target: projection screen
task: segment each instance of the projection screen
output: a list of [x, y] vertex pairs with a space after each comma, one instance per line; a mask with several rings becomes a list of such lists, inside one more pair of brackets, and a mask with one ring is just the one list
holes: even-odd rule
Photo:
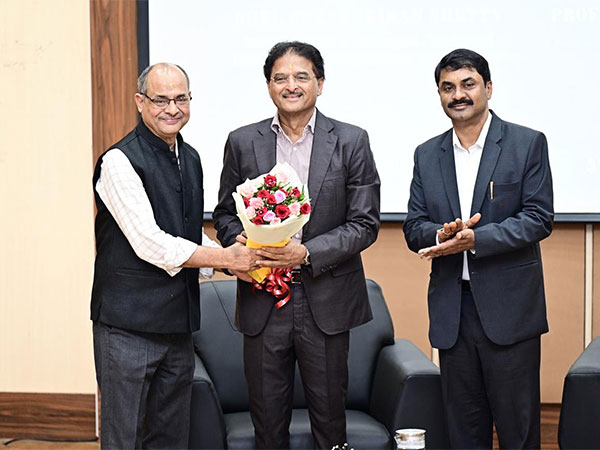
[[543, 131], [548, 138], [557, 213], [573, 213], [597, 218], [600, 211], [600, 148], [595, 133], [600, 121], [598, 110], [600, 91], [596, 78], [600, 70], [600, 6], [597, 1], [529, 1], [479, 2], [471, 6], [453, 7], [440, 0], [424, 2], [382, 1], [307, 1], [284, 3], [263, 0], [239, 1], [149, 0], [148, 5], [148, 38], [149, 62], [170, 61], [184, 66], [191, 78], [192, 118], [181, 133], [201, 154], [204, 169], [205, 209], [211, 212], [216, 203], [225, 140], [232, 129], [273, 116], [276, 110], [268, 95], [262, 69], [268, 50], [279, 40], [305, 40], [320, 49], [325, 61], [326, 82], [316, 106], [326, 115], [367, 129], [382, 182], [382, 213], [406, 213], [414, 150], [418, 144], [449, 129], [451, 125], [441, 108], [433, 74], [441, 57], [455, 48], [469, 48], [482, 54], [489, 61], [494, 91], [489, 105], [503, 119]]

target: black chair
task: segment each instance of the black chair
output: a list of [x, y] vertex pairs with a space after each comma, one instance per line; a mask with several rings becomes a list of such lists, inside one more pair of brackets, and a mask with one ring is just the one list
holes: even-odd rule
[[[410, 341], [394, 338], [393, 324], [380, 287], [375, 282], [367, 280], [368, 292], [374, 319], [368, 323], [354, 329], [350, 332], [349, 379], [347, 399], [347, 432], [349, 445], [355, 449], [374, 449], [395, 448], [394, 431], [400, 428], [426, 428], [427, 448], [448, 448], [447, 432], [442, 410], [441, 389], [438, 368]], [[193, 383], [189, 448], [194, 449], [251, 449], [254, 445], [254, 431], [249, 412], [247, 386], [244, 374], [242, 355], [243, 335], [234, 328], [236, 282], [227, 280], [201, 283], [201, 300], [202, 320], [201, 329], [193, 335], [196, 357], [196, 369]], [[294, 407], [290, 429], [290, 448], [295, 449], [314, 448], [302, 385], [297, 367], [294, 390]]]
[[600, 449], [600, 336], [592, 341], [570, 368], [564, 380], [563, 396], [559, 422], [558, 441], [560, 449]]

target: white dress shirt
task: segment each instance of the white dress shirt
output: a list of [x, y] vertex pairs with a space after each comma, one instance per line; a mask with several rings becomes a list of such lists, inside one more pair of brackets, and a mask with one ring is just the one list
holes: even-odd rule
[[[452, 133], [456, 175], [461, 213], [461, 219], [466, 222], [471, 216], [471, 211], [474, 189], [484, 145], [489, 129], [492, 117], [491, 113], [488, 110], [488, 115], [476, 143], [467, 149], [462, 146], [454, 128]], [[467, 252], [463, 252], [463, 265], [462, 280], [470, 280], [470, 276], [468, 266]]]
[[[129, 160], [119, 148], [113, 148], [105, 154], [102, 161], [100, 177], [96, 184], [95, 189], [139, 258], [165, 270], [170, 276], [174, 276], [182, 269], [182, 265], [189, 259], [197, 248], [197, 244], [186, 239], [169, 234], [160, 229], [156, 222], [150, 201], [139, 176], [135, 171]], [[202, 229], [202, 245], [209, 247], [221, 247], [216, 243], [207, 237]], [[201, 268], [199, 278], [211, 278], [214, 272], [212, 268]]]

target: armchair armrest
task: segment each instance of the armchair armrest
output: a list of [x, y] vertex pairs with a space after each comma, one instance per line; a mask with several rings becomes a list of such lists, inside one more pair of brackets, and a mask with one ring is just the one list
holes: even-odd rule
[[595, 338], [582, 353], [568, 371], [564, 381], [562, 403], [559, 422], [558, 437], [559, 448], [566, 449], [600, 448], [600, 427], [598, 427], [598, 418], [600, 414], [600, 338]]
[[213, 383], [201, 359], [195, 354], [195, 370], [192, 385], [192, 390], [189, 447], [191, 449], [225, 449], [226, 435], [223, 414]]
[[428, 449], [439, 448], [449, 448], [449, 443], [446, 422], [444, 418], [439, 370], [411, 341], [396, 338], [394, 345], [382, 347], [377, 363], [374, 376], [370, 404], [370, 414], [386, 426], [391, 433], [400, 428], [421, 428], [426, 430], [426, 445]]

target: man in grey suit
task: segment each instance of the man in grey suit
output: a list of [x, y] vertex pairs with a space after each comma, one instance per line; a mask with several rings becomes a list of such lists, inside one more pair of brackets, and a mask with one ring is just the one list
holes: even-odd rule
[[287, 162], [294, 168], [303, 183], [307, 183], [312, 205], [311, 218], [300, 233], [283, 248], [264, 248], [256, 252], [265, 267], [294, 267], [291, 301], [280, 309], [275, 308], [275, 297], [263, 291], [254, 291], [247, 274], [239, 273], [236, 320], [239, 330], [244, 333], [244, 360], [257, 448], [289, 448], [289, 425], [291, 420], [294, 368], [297, 359], [306, 395], [315, 447], [331, 449], [346, 442], [345, 399], [348, 379], [347, 362], [350, 329], [371, 320], [372, 316], [368, 300], [360, 253], [375, 241], [379, 227], [380, 182], [366, 132], [360, 128], [325, 117], [314, 107], [324, 85], [324, 66], [320, 52], [311, 45], [299, 42], [282, 42], [271, 48], [263, 69], [269, 93], [278, 110], [274, 117], [240, 128], [230, 134], [226, 144], [218, 203], [213, 216], [219, 239], [225, 246], [234, 243], [242, 230], [231, 194], [241, 182], [267, 172], [278, 162]]
[[546, 138], [541, 132], [503, 121], [487, 107], [493, 90], [488, 63], [482, 56], [470, 50], [458, 49], [445, 56], [436, 67], [435, 77], [443, 109], [452, 122], [453, 128], [419, 146], [415, 151], [414, 171], [404, 232], [409, 248], [432, 262], [428, 296], [431, 344], [440, 349], [442, 388], [452, 448], [492, 448], [492, 428], [495, 423], [501, 448], [540, 448], [540, 335], [548, 331], [541, 256], [539, 242], [551, 233], [553, 222], [553, 193]]

